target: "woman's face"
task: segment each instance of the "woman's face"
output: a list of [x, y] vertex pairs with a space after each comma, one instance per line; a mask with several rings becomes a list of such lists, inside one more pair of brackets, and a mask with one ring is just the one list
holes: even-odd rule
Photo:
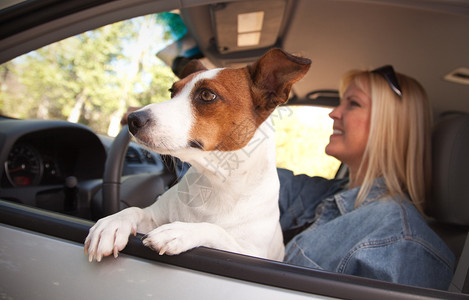
[[368, 138], [370, 125], [371, 107], [371, 99], [367, 92], [358, 87], [353, 81], [348, 87], [341, 99], [340, 105], [333, 110], [329, 116], [334, 120], [333, 129], [333, 133], [330, 137], [330, 141], [325, 150], [327, 154], [336, 158], [349, 166], [351, 170], [357, 171], [360, 165], [364, 153]]

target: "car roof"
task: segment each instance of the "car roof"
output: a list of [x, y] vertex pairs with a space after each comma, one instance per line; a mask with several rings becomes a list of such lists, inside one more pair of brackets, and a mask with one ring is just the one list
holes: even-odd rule
[[[312, 60], [311, 68], [305, 78], [294, 86], [294, 90], [299, 98], [305, 98], [313, 91], [337, 89], [339, 79], [344, 72], [353, 69], [371, 69], [391, 63], [397, 71], [412, 76], [421, 82], [427, 90], [436, 115], [449, 111], [460, 111], [469, 112], [469, 21], [469, 1], [333, 1], [325, 0], [305, 1], [286, 1], [285, 12], [276, 44], [289, 52], [307, 57]], [[195, 12], [182, 15], [190, 20], [194, 33], [205, 52], [214, 57], [222, 65], [236, 65], [243, 60], [236, 56], [247, 55], [241, 52], [235, 53], [217, 54], [217, 49], [210, 48], [211, 36], [216, 36], [217, 20], [195, 17], [202, 12], [200, 8], [189, 8]], [[250, 11], [259, 11], [269, 6], [270, 1], [258, 1], [256, 5], [249, 2], [243, 3]], [[453, 72], [459, 74], [459, 79], [465, 79], [464, 84], [444, 79]]]

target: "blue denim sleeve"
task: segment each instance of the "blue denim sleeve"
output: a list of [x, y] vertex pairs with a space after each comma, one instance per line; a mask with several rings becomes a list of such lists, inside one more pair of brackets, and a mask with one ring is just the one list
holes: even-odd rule
[[278, 173], [280, 184], [279, 202], [280, 212], [280, 223], [284, 234], [289, 231], [301, 228], [313, 222], [316, 208], [322, 200], [333, 195], [338, 192], [345, 181], [343, 180], [331, 180], [320, 177], [312, 177], [305, 175], [294, 175], [292, 171], [278, 168]]

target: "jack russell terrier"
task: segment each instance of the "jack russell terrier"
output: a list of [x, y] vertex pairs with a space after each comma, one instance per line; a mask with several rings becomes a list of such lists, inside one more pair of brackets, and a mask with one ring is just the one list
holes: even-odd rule
[[311, 63], [309, 59], [294, 56], [273, 48], [252, 65], [238, 69], [223, 68], [208, 70], [198, 61], [191, 61], [183, 70], [180, 81], [175, 82], [170, 90], [172, 100], [150, 105], [128, 115], [129, 130], [138, 142], [159, 153], [174, 155], [192, 165], [180, 182], [166, 192], [152, 205], [144, 209], [131, 207], [99, 220], [90, 230], [85, 242], [85, 253], [89, 254], [89, 261], [113, 254], [115, 258], [126, 245], [130, 234], [144, 233], [143, 244], [162, 254], [175, 255], [196, 247], [203, 246], [275, 260], [283, 260], [284, 246], [279, 220], [278, 196], [279, 192], [279, 181], [276, 168], [274, 133], [269, 116], [277, 106], [287, 102], [292, 85], [303, 77], [309, 69]]

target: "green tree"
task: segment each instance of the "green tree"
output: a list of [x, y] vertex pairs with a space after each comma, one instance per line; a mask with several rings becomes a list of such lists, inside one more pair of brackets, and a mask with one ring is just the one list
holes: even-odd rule
[[170, 97], [167, 91], [175, 77], [169, 67], [162, 64], [156, 57], [155, 45], [167, 44], [168, 31], [172, 27], [163, 27], [155, 16], [147, 16], [113, 24], [72, 37], [39, 49], [0, 66], [0, 113], [20, 118], [62, 119], [82, 123], [101, 133], [111, 132], [128, 106], [141, 106], [150, 102], [161, 101]]

